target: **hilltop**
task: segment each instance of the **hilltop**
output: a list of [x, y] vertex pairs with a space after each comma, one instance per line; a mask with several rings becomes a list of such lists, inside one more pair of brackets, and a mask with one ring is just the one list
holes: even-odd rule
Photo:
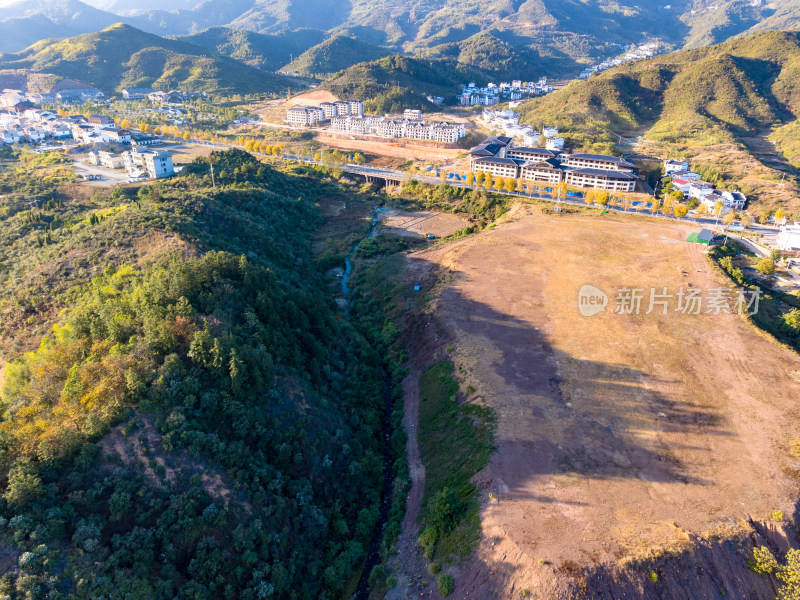
[[162, 38], [136, 29], [128, 25], [116, 24], [101, 31], [62, 40], [38, 42], [19, 54], [0, 55], [0, 69], [25, 69], [89, 82], [107, 93], [113, 93], [127, 87], [151, 87], [163, 89], [178, 88], [189, 91], [254, 93], [278, 91], [288, 83], [284, 78], [255, 69], [244, 64], [187, 42]]
[[361, 62], [371, 62], [392, 54], [391, 50], [370, 44], [348, 36], [336, 35], [309, 49], [285, 66], [282, 70], [292, 73], [323, 78], [331, 74], [341, 71]]
[[367, 109], [371, 112], [393, 112], [406, 108], [429, 108], [433, 106], [426, 99], [426, 95], [437, 95], [447, 98], [454, 97], [458, 84], [467, 81], [486, 82], [486, 75], [476, 70], [448, 59], [436, 59], [412, 58], [400, 55], [394, 55], [370, 62], [360, 63], [345, 70], [326, 81], [323, 86], [342, 99], [351, 97], [365, 100]]
[[306, 29], [269, 35], [240, 29], [233, 29], [225, 27], [212, 27], [205, 30], [176, 38], [228, 57], [241, 61], [268, 71], [276, 71], [291, 61], [293, 56], [298, 56], [310, 48], [322, 42], [325, 38], [325, 34], [318, 30]]
[[[481, 32], [460, 42], [452, 42], [438, 45], [421, 54], [428, 58], [446, 58], [479, 70], [490, 77], [500, 79], [520, 79], [529, 80], [545, 75], [563, 75], [564, 71], [572, 68], [571, 61], [552, 56], [543, 56], [535, 48], [525, 45], [525, 41], [511, 36], [505, 36], [497, 31]], [[506, 41], [505, 37], [510, 37], [512, 41]]]

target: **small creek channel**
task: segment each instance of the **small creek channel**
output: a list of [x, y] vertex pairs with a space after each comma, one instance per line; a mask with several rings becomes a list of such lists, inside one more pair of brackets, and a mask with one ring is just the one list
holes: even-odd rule
[[[369, 581], [369, 576], [373, 568], [380, 563], [380, 550], [387, 524], [393, 491], [393, 458], [391, 444], [391, 416], [393, 409], [393, 391], [392, 380], [383, 363], [379, 369], [384, 383], [384, 415], [382, 425], [382, 433], [384, 441], [384, 457], [382, 495], [378, 522], [375, 529], [357, 588], [350, 600], [368, 600], [370, 592]], [[345, 271], [342, 277], [342, 291], [345, 301], [344, 309], [345, 315], [349, 318], [350, 293], [349, 280], [352, 270], [352, 260], [359, 247], [358, 243], [345, 260]], [[369, 232], [367, 238], [371, 238], [376, 234], [378, 226], [380, 213], [385, 208], [377, 207], [373, 216]]]

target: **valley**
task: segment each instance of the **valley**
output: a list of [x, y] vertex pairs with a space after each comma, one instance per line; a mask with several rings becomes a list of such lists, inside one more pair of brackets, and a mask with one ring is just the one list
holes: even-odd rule
[[118, 0], [0, 0], [0, 600], [270, 600], [712, 600], [800, 600], [800, 151], [800, 35], [796, 2], [525, 1], [319, 2], [309, 0], [145, 3], [133, 8]]

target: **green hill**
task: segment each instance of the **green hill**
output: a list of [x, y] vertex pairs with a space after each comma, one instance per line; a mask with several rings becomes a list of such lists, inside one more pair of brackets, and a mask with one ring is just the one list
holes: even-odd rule
[[494, 78], [503, 79], [533, 79], [545, 75], [564, 75], [564, 70], [572, 67], [570, 61], [550, 56], [541, 56], [538, 51], [519, 42], [513, 43], [504, 40], [499, 32], [491, 31], [477, 34], [465, 40], [438, 45], [423, 54], [427, 58], [447, 58], [479, 70]]
[[20, 53], [0, 56], [0, 69], [22, 69], [50, 73], [91, 83], [107, 93], [114, 93], [128, 87], [151, 87], [159, 89], [179, 88], [188, 91], [253, 93], [276, 91], [286, 86], [288, 81], [282, 77], [267, 73], [187, 42], [162, 38], [123, 24], [117, 24], [98, 32], [61, 40], [47, 40], [37, 43]]
[[313, 46], [323, 41], [326, 35], [319, 30], [306, 29], [269, 35], [244, 30], [221, 27], [213, 27], [196, 33], [176, 38], [260, 68], [269, 71], [275, 71], [292, 60], [292, 56], [298, 56]]
[[341, 35], [336, 35], [309, 49], [281, 70], [301, 75], [314, 76], [323, 78], [331, 74], [336, 73], [361, 62], [370, 62], [392, 54], [390, 50], [349, 37]]
[[[213, 152], [217, 188], [212, 188], [208, 158], [198, 159], [179, 176], [140, 188], [81, 190], [68, 183], [70, 157], [59, 153], [10, 155], [8, 148], [0, 159], [0, 361], [4, 376], [0, 383], [0, 541], [6, 554], [0, 586], [7, 597], [24, 597], [30, 589], [40, 598], [276, 598], [343, 598], [365, 559], [379, 514], [385, 443], [381, 430], [385, 406], [379, 352], [337, 308], [323, 266], [312, 252], [312, 238], [322, 223], [318, 200], [340, 196], [349, 200], [359, 194], [312, 168], [300, 166], [269, 167], [243, 151]], [[353, 307], [353, 323], [363, 315]]]
[[800, 32], [767, 32], [730, 40], [722, 44], [664, 55], [612, 69], [526, 103], [519, 109], [521, 121], [536, 126], [551, 124], [558, 126], [573, 147], [603, 151], [611, 149], [618, 141], [618, 136], [645, 136], [647, 152], [697, 158], [705, 169], [716, 171], [727, 185], [741, 186], [743, 191], [772, 206], [786, 201], [800, 207], [800, 191], [792, 177], [787, 177], [782, 186], [776, 186], [775, 181], [800, 172], [800, 144], [796, 142], [800, 123]]
[[743, 38], [737, 38], [718, 45], [664, 55], [612, 69], [583, 81], [577, 81], [553, 93], [525, 104], [520, 109], [523, 121], [552, 123], [567, 129], [602, 132], [609, 130], [622, 134], [645, 131], [650, 139], [668, 142], [688, 142], [701, 145], [729, 142], [765, 129], [794, 121], [800, 113], [800, 35], [796, 32], [770, 32]]
[[410, 58], [402, 55], [394, 55], [370, 62], [360, 63], [340, 72], [322, 85], [341, 98], [354, 98], [364, 100], [366, 109], [371, 112], [394, 112], [407, 108], [433, 108], [426, 99], [427, 95], [439, 95], [452, 102], [458, 89], [458, 84], [467, 81], [485, 82], [487, 79], [485, 74], [449, 59]]

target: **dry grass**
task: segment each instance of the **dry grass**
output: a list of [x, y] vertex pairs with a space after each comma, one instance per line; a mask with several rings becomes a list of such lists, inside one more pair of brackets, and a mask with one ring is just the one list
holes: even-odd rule
[[[456, 338], [453, 360], [463, 388], [475, 388], [473, 399], [492, 407], [497, 415], [497, 451], [479, 481], [498, 501], [485, 504], [482, 515], [483, 542], [477, 555], [460, 574], [469, 593], [506, 597], [512, 587], [558, 590], [559, 579], [539, 561], [560, 565], [570, 561], [583, 565], [629, 560], [687, 543], [688, 535], [779, 509], [791, 514], [798, 483], [787, 476], [792, 458], [785, 449], [797, 423], [795, 404], [800, 385], [788, 374], [800, 367], [800, 359], [761, 336], [735, 315], [686, 315], [673, 311], [638, 316], [613, 314], [616, 291], [620, 287], [684, 289], [729, 286], [708, 264], [702, 247], [683, 242], [692, 228], [615, 215], [575, 214], [549, 217], [522, 207], [498, 228], [448, 246], [419, 253], [411, 260], [453, 270], [453, 283], [443, 284], [437, 303], [447, 339]], [[609, 294], [609, 311], [583, 318], [577, 310], [578, 289], [588, 282]]]

